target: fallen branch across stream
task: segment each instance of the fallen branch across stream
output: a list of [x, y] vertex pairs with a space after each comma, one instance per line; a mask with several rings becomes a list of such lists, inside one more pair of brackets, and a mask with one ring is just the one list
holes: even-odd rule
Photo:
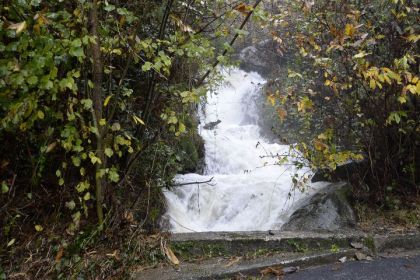
[[176, 187], [190, 185], [196, 185], [210, 183], [214, 178], [213, 176], [212, 178], [206, 181], [200, 181], [202, 182], [197, 181], [195, 182], [190, 182], [186, 183], [174, 184], [173, 187]]

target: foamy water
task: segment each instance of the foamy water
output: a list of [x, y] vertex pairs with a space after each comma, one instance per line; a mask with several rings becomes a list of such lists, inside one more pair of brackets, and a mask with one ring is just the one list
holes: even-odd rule
[[[169, 220], [172, 232], [241, 231], [259, 231], [280, 229], [303, 200], [307, 198], [325, 184], [321, 183], [308, 185], [304, 193], [293, 189], [292, 176], [297, 173], [301, 175], [310, 173], [308, 169], [296, 170], [293, 165], [279, 165], [276, 154], [288, 154], [289, 146], [269, 142], [263, 136], [257, 123], [259, 118], [258, 102], [265, 80], [256, 73], [249, 73], [236, 69], [225, 72], [225, 82], [216, 91], [208, 93], [206, 105], [200, 117], [201, 123], [199, 130], [205, 142], [205, 168], [204, 175], [194, 174], [178, 175], [176, 179], [178, 183], [204, 182], [214, 178], [208, 183], [194, 184], [177, 187], [164, 192], [167, 204], [167, 212], [165, 216]], [[222, 120], [213, 130], [203, 129], [204, 124]]]

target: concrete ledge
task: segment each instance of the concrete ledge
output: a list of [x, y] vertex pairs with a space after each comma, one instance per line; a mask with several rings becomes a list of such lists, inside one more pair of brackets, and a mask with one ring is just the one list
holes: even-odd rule
[[420, 250], [420, 232], [409, 232], [411, 233], [399, 234], [380, 235], [376, 235], [372, 238], [374, 239], [375, 251], [377, 253], [381, 253], [390, 251], [395, 250]]
[[297, 252], [302, 253], [316, 251], [325, 251], [341, 249], [350, 249], [352, 242], [363, 242], [367, 235], [361, 232], [305, 232], [289, 232], [272, 231], [268, 232], [222, 232], [200, 233], [192, 233], [174, 234], [171, 238], [173, 250], [184, 259], [191, 259], [199, 257], [233, 256], [240, 255], [260, 255], [267, 252]]

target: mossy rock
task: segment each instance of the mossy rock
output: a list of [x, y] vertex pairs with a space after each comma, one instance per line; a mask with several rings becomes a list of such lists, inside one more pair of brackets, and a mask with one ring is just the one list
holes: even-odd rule
[[200, 173], [203, 166], [204, 152], [204, 142], [202, 138], [198, 132], [198, 121], [196, 120], [195, 113], [191, 113], [191, 115], [185, 117], [184, 122], [187, 128], [188, 134], [181, 136], [178, 141], [177, 144], [180, 156], [181, 173]]

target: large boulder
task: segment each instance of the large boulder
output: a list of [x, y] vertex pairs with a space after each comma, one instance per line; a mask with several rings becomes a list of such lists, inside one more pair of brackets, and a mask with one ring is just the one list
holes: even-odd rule
[[259, 73], [260, 75], [265, 76], [269, 75], [277, 65], [283, 61], [281, 57], [275, 55], [277, 46], [276, 42], [270, 39], [266, 39], [268, 40], [263, 40], [256, 44], [243, 48], [239, 53], [238, 58], [240, 62], [240, 66], [242, 70], [249, 71], [254, 71]]
[[327, 186], [308, 200], [301, 208], [294, 212], [287, 223], [283, 225], [282, 230], [295, 231], [301, 231], [324, 230], [332, 231], [341, 229], [352, 228], [356, 226], [356, 218], [353, 210], [348, 201], [348, 194], [351, 187], [348, 183], [342, 182], [338, 183], [333, 183]]

